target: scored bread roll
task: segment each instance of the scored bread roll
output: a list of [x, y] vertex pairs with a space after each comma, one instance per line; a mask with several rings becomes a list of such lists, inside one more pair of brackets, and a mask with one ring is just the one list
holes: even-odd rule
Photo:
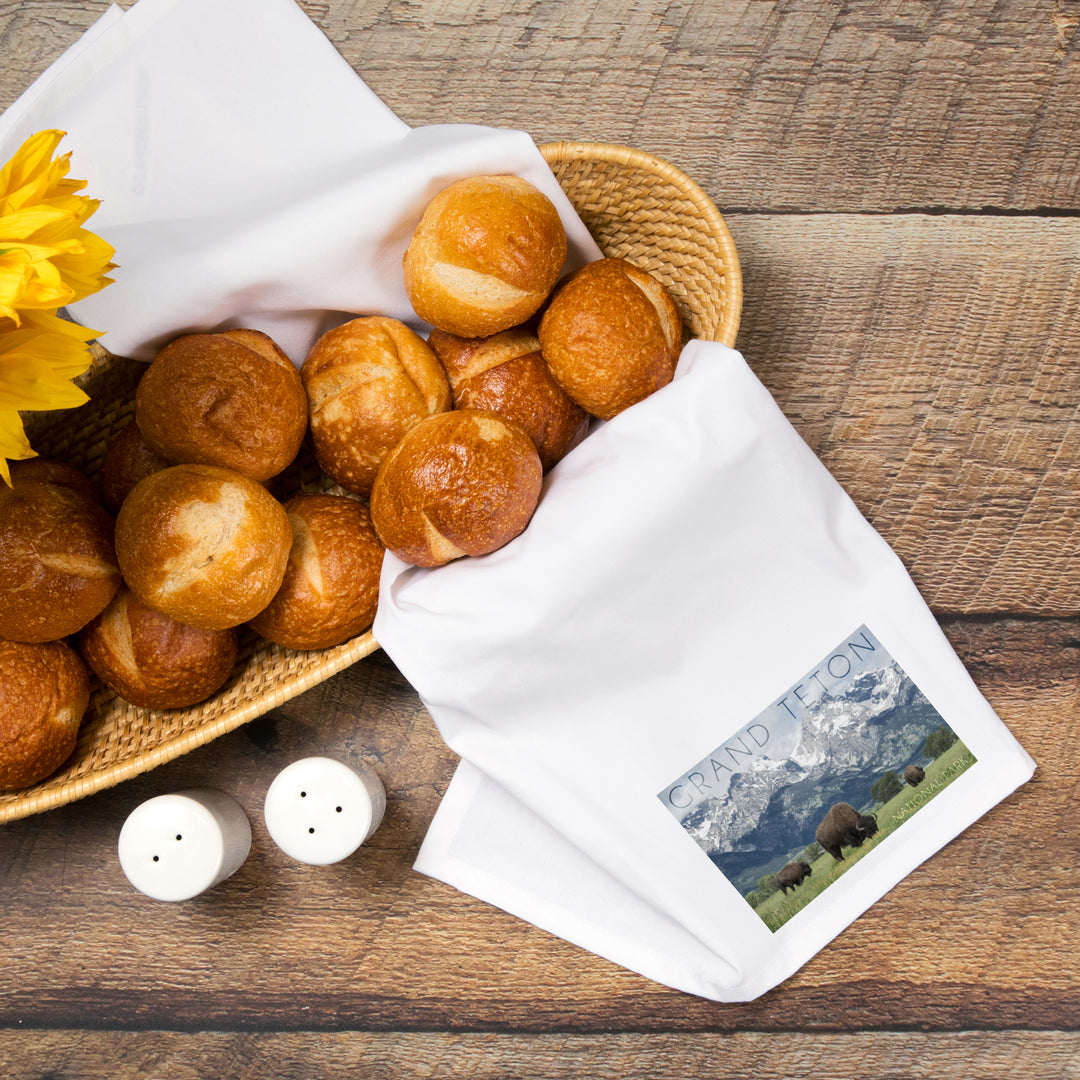
[[552, 201], [530, 183], [513, 175], [476, 176], [452, 183], [436, 195], [427, 206], [403, 257], [404, 286], [417, 315], [432, 325], [464, 337], [487, 336], [524, 322], [538, 310], [556, 281], [566, 259], [567, 237]]
[[447, 373], [456, 407], [492, 411], [519, 424], [529, 434], [537, 448], [544, 471], [548, 470], [586, 436], [589, 422], [589, 415], [570, 398], [554, 379], [541, 353], [539, 339], [526, 327], [516, 327], [485, 338], [463, 338], [438, 329], [432, 331], [428, 340]]
[[291, 542], [291, 532], [284, 508], [260, 484], [233, 471], [215, 466], [191, 464], [170, 467], [141, 480], [124, 502], [116, 520], [116, 551], [124, 581], [144, 604], [192, 627], [215, 630], [229, 629], [251, 619], [270, 602], [282, 582]]
[[312, 441], [317, 461], [324, 473], [347, 490], [367, 497], [382, 461], [405, 433], [422, 418], [451, 408], [451, 397], [446, 375], [431, 349], [414, 331], [398, 320], [380, 316], [356, 318], [323, 334], [306, 357], [300, 372], [309, 402]]
[[283, 582], [271, 603], [248, 624], [268, 641], [299, 650], [325, 649], [338, 645], [367, 630], [374, 620], [378, 599], [380, 573], [384, 549], [373, 528], [368, 508], [362, 503], [345, 495], [302, 493], [284, 503], [294, 537]]
[[62, 638], [77, 631], [105, 607], [120, 586], [120, 572], [114, 548], [114, 520], [98, 502], [90, 481], [80, 471], [64, 464], [36, 458], [11, 464], [12, 488], [0, 481], [0, 637], [19, 642], [43, 642]]
[[92, 502], [99, 502], [97, 490], [91, 480], [82, 472], [73, 466], [51, 459], [37, 456], [13, 462], [9, 468], [13, 484], [48, 483], [67, 488], [79, 493]]
[[23, 788], [34, 784], [55, 772], [71, 754], [75, 747], [80, 724], [89, 702], [90, 684], [85, 664], [66, 642], [20, 643], [0, 639], [0, 790]]
[[542, 468], [534, 443], [521, 427], [492, 413], [474, 410], [458, 410], [427, 418], [411, 430], [386, 459], [375, 482], [370, 503], [373, 525], [383, 544], [402, 560], [419, 566], [437, 566], [463, 556], [479, 556], [498, 549], [523, 531], [537, 506], [542, 480]]
[[201, 463], [227, 467], [261, 482], [277, 475], [293, 461], [302, 443], [307, 424], [307, 399], [296, 367], [266, 334], [244, 328], [215, 333], [182, 335], [164, 347], [147, 368], [136, 391], [136, 420], [147, 444], [173, 464]]
[[106, 686], [134, 705], [158, 709], [181, 708], [203, 701], [219, 689], [231, 673], [238, 652], [238, 634], [235, 629], [217, 630], [196, 629], [144, 605], [126, 587], [122, 587], [107, 608], [80, 631], [78, 642], [83, 659]]
[[115, 514], [119, 509], [127, 495], [139, 481], [152, 473], [168, 467], [170, 463], [152, 448], [143, 437], [136, 421], [132, 420], [109, 442], [102, 461], [101, 474], [102, 498], [106, 507]]
[[540, 322], [538, 334], [544, 356], [556, 380], [576, 402], [593, 415], [607, 420], [671, 381], [681, 347], [682, 335], [679, 311], [664, 286], [651, 275], [625, 260], [611, 258], [594, 261], [567, 276], [556, 288]]

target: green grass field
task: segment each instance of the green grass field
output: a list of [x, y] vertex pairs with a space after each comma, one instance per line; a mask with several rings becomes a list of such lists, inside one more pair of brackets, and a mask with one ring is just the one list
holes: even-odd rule
[[756, 912], [771, 930], [777, 930], [838, 879], [948, 785], [971, 766], [976, 760], [964, 744], [959, 740], [927, 766], [925, 780], [916, 788], [905, 785], [899, 793], [874, 812], [878, 822], [878, 832], [859, 848], [844, 848], [844, 861], [839, 862], [826, 853], [810, 864], [812, 873], [801, 885], [786, 894], [778, 891], [757, 906]]

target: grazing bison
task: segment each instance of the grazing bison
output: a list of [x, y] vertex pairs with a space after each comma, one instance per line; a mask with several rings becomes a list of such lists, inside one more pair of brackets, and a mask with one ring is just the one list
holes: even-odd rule
[[921, 766], [915, 765], [908, 765], [904, 771], [904, 779], [910, 786], [917, 787], [925, 778], [925, 771]]
[[786, 895], [788, 888], [793, 889], [802, 883], [804, 879], [812, 874], [811, 866], [804, 861], [787, 863], [778, 873], [777, 879], [782, 892]]
[[842, 847], [860, 847], [865, 839], [875, 834], [878, 828], [876, 818], [872, 815], [861, 815], [848, 803], [838, 803], [831, 808], [816, 829], [815, 838], [825, 851], [839, 861], [843, 861]]

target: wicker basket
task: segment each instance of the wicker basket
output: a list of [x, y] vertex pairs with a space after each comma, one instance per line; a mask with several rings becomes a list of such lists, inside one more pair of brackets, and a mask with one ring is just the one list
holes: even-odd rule
[[[626, 258], [655, 274], [672, 291], [691, 335], [734, 345], [740, 317], [742, 292], [740, 268], [734, 244], [720, 213], [701, 189], [670, 164], [629, 148], [599, 144], [563, 142], [542, 146], [542, 152], [567, 195], [606, 255]], [[242, 639], [240, 655], [230, 680], [212, 699], [182, 710], [152, 710], [132, 706], [96, 682], [74, 754], [56, 774], [28, 790], [0, 794], [0, 824], [64, 805], [170, 761], [269, 711], [373, 652], [378, 646], [370, 632], [325, 651], [298, 652], [270, 644], [250, 633]], [[95, 349], [92, 369], [80, 381], [92, 399], [79, 410], [28, 416], [26, 426], [33, 445], [40, 454], [69, 462], [96, 478], [107, 443], [132, 418], [135, 387], [145, 366]], [[311, 458], [302, 458], [283, 479], [281, 494], [330, 488]]]

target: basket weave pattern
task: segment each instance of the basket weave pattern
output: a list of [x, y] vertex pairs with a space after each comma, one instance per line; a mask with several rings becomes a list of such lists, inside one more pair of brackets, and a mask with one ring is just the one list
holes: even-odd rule
[[[742, 303], [741, 275], [735, 246], [718, 211], [701, 189], [670, 164], [629, 148], [592, 143], [555, 143], [541, 147], [546, 161], [605, 255], [627, 259], [656, 275], [672, 291], [690, 335], [734, 345]], [[172, 711], [134, 707], [94, 680], [91, 699], [73, 755], [57, 773], [30, 789], [0, 794], [0, 824], [69, 803], [168, 762], [275, 708], [379, 648], [370, 631], [332, 650], [300, 652], [273, 645], [244, 629], [238, 660], [230, 679], [215, 696], [196, 706]], [[39, 454], [68, 462], [96, 480], [108, 442], [133, 418], [135, 389], [145, 365], [111, 356], [95, 345], [92, 369], [79, 381], [92, 400], [78, 410], [27, 416], [27, 433]], [[300, 490], [335, 490], [319, 472], [310, 453], [303, 454], [280, 480], [279, 496], [286, 497]]]
[[691, 336], [735, 345], [742, 307], [741, 272], [735, 245], [718, 210], [702, 189], [672, 165], [631, 148], [593, 143], [560, 142], [541, 147], [544, 156], [582, 220], [606, 256], [627, 259], [656, 276], [674, 296]]

